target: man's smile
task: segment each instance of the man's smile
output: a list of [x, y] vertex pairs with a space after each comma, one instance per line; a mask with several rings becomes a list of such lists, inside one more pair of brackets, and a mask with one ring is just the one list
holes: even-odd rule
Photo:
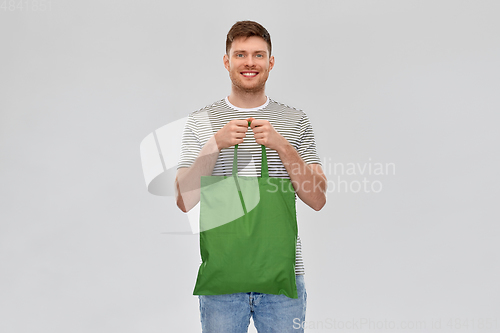
[[259, 72], [251, 71], [244, 71], [239, 73], [246, 77], [255, 77], [258, 73]]

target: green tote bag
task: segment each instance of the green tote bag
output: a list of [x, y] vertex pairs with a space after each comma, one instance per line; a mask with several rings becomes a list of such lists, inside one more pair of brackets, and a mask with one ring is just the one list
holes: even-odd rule
[[267, 161], [266, 148], [262, 145], [261, 177], [240, 177], [237, 173], [237, 144], [234, 149], [232, 176], [201, 176], [200, 205], [200, 251], [202, 259], [193, 295], [215, 295], [245, 292], [257, 292], [277, 295], [282, 294], [291, 298], [298, 298], [295, 277], [295, 262], [297, 235], [298, 231], [296, 218], [295, 193], [290, 180], [285, 178], [269, 177]]

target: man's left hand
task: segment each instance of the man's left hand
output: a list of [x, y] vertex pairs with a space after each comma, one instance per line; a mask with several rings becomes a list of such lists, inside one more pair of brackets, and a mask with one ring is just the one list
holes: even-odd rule
[[277, 132], [268, 120], [265, 120], [249, 118], [251, 121], [251, 128], [254, 133], [254, 136], [257, 143], [265, 146], [271, 149], [278, 150], [288, 144], [288, 142], [282, 135]]

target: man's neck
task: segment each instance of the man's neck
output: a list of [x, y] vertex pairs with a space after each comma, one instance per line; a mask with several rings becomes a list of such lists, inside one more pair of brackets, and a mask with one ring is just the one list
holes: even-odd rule
[[235, 89], [232, 89], [231, 93], [228, 97], [229, 102], [233, 105], [240, 108], [253, 108], [258, 107], [266, 103], [267, 97], [264, 90], [258, 92], [252, 93], [236, 92]]

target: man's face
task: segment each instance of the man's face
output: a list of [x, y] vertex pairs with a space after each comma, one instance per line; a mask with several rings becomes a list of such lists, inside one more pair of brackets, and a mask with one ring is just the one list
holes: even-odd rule
[[270, 57], [266, 41], [262, 38], [256, 36], [252, 36], [247, 38], [238, 38], [234, 40], [228, 54], [224, 55], [224, 64], [229, 73], [230, 79], [235, 87], [245, 92], [258, 92], [264, 90], [265, 85], [270, 71], [274, 65], [274, 57]]

